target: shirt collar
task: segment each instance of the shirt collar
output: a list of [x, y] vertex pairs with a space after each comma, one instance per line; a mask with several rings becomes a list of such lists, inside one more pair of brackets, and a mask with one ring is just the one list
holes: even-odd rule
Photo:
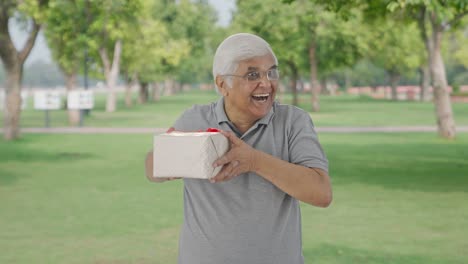
[[[222, 97], [216, 102], [215, 112], [218, 124], [220, 124], [224, 122], [230, 122], [225, 112], [224, 107], [224, 97], [220, 96]], [[274, 109], [276, 108], [277, 102], [275, 101], [269, 112], [263, 117], [256, 122], [255, 125], [261, 124], [268, 125], [268, 124], [271, 120], [274, 114]]]
[[216, 103], [215, 112], [218, 124], [220, 124], [224, 122], [229, 122], [229, 120], [225, 112], [224, 107], [224, 98], [225, 97], [221, 96]]

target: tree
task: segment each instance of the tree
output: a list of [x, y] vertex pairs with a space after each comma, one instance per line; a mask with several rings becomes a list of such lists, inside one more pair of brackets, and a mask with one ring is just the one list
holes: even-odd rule
[[[4, 0], [0, 2], [0, 55], [6, 74], [6, 102], [4, 112], [4, 138], [7, 140], [13, 140], [18, 138], [20, 134], [20, 129], [19, 125], [21, 110], [21, 99], [20, 95], [21, 91], [22, 73], [24, 63], [34, 45], [36, 38], [41, 27], [41, 23], [44, 19], [45, 15], [45, 11], [48, 1], [46, 0], [30, 0], [26, 1]], [[15, 16], [23, 20], [29, 27], [29, 35], [23, 47], [19, 51], [13, 44], [8, 28], [9, 19], [14, 19]]]
[[214, 9], [210, 6], [206, 0], [199, 0], [195, 1], [183, 0], [179, 1], [171, 0], [158, 1], [157, 7], [154, 10], [154, 17], [163, 22], [166, 26], [168, 30], [170, 39], [177, 43], [186, 43], [187, 52], [175, 65], [173, 61], [163, 60], [162, 64], [165, 81], [165, 94], [170, 95], [181, 87], [180, 83], [195, 83], [204, 80], [211, 79], [211, 63], [214, 51], [215, 40], [217, 35], [217, 29], [215, 25], [216, 18]]
[[288, 66], [288, 73], [291, 74], [293, 98], [293, 103], [297, 103], [295, 87], [299, 74], [309, 75], [312, 88], [312, 111], [319, 111], [320, 76], [324, 77], [337, 69], [351, 66], [361, 57], [365, 48], [365, 32], [361, 32], [354, 26], [360, 19], [358, 13], [354, 13], [347, 21], [326, 10], [322, 5], [317, 4], [312, 1], [299, 0], [289, 4], [272, 1], [266, 5], [264, 1], [238, 1], [238, 12], [235, 16], [234, 22], [239, 24], [241, 28], [245, 28], [262, 36], [273, 45], [277, 53], [278, 58]]
[[[87, 1], [81, 0], [75, 0], [71, 1], [51, 1], [50, 6], [50, 11], [45, 28], [45, 34], [54, 59], [59, 66], [65, 77], [65, 85], [68, 92], [76, 89], [77, 77], [81, 67], [84, 62], [87, 43], [86, 32], [87, 21], [86, 16]], [[68, 115], [69, 125], [76, 126], [80, 123], [80, 110], [74, 109], [68, 109]]]
[[[153, 19], [150, 14], [139, 16], [139, 26], [128, 32], [126, 47], [123, 51], [122, 56], [122, 64], [121, 71], [127, 82], [126, 93], [126, 104], [128, 108], [132, 103], [130, 90], [132, 85], [138, 85], [139, 89], [139, 103], [147, 103], [149, 96], [148, 86], [147, 84], [156, 79], [161, 69], [161, 62], [166, 54], [165, 46], [168, 34], [166, 27], [159, 21]], [[149, 7], [144, 10], [151, 10]]]
[[375, 87], [386, 84], [384, 82], [386, 75], [385, 70], [374, 64], [368, 59], [364, 58], [357, 63], [353, 66], [349, 73], [349, 81], [350, 85], [357, 86], [366, 86]]
[[[127, 76], [127, 83], [137, 83], [139, 86], [139, 103], [146, 103], [149, 98], [149, 84], [158, 89], [157, 82], [163, 79], [168, 67], [175, 68], [180, 64], [182, 59], [189, 54], [190, 45], [186, 39], [174, 39], [170, 32], [169, 26], [160, 16], [163, 4], [161, 1], [150, 1], [142, 1], [142, 8], [138, 18], [138, 24], [127, 33], [125, 39], [126, 47], [122, 55], [122, 71], [124, 76]], [[153, 95], [153, 99], [160, 94], [158, 90], [154, 88]]]
[[459, 34], [454, 35], [454, 41], [457, 46], [454, 50], [454, 57], [458, 63], [462, 65], [466, 68], [468, 69], [468, 44], [467, 46], [468, 38], [468, 19], [467, 19], [465, 28], [461, 31], [457, 33]]
[[393, 12], [400, 11], [409, 18], [416, 20], [419, 24], [421, 35], [426, 47], [428, 54], [434, 92], [434, 99], [438, 129], [438, 132], [441, 137], [452, 139], [456, 136], [456, 128], [449, 94], [445, 67], [442, 55], [442, 41], [444, 32], [456, 27], [462, 18], [468, 14], [468, 0], [455, 0], [451, 1], [437, 0], [425, 1], [427, 0], [415, 0], [411, 1], [403, 0], [393, 0], [388, 5], [388, 9]]
[[423, 47], [420, 38], [418, 38], [418, 30], [415, 24], [405, 24], [393, 20], [383, 19], [367, 27], [372, 35], [370, 47], [368, 55], [375, 64], [385, 69], [389, 76], [392, 93], [392, 99], [397, 101], [397, 86], [402, 75], [406, 75], [416, 69], [421, 64], [422, 56], [420, 51]]
[[[404, 18], [410, 21], [416, 21], [419, 26], [421, 38], [423, 39], [427, 51], [434, 93], [434, 102], [436, 110], [436, 117], [439, 136], [449, 139], [453, 139], [456, 134], [452, 108], [447, 85], [446, 73], [441, 51], [444, 32], [458, 27], [460, 22], [468, 13], [468, 0], [390, 0], [386, 1], [376, 0], [308, 0], [312, 2], [318, 2], [324, 5], [329, 9], [342, 14], [346, 15], [351, 8], [356, 7], [361, 7], [365, 10], [369, 17], [378, 17], [387, 15], [391, 15], [396, 19]], [[282, 0], [285, 2], [293, 2], [296, 0]]]
[[259, 35], [267, 41], [272, 47], [279, 61], [281, 74], [289, 77], [290, 83], [290, 89], [293, 95], [292, 105], [298, 105], [297, 86], [297, 82], [300, 77], [302, 71], [306, 68], [307, 62], [306, 56], [302, 56], [306, 52], [305, 48], [304, 37], [299, 27], [295, 7], [283, 4], [277, 4], [276, 1], [268, 0], [270, 1], [238, 1], [237, 6], [237, 11], [234, 16], [232, 30], [237, 32], [242, 31], [248, 31]]
[[212, 6], [205, 0], [192, 1], [186, 0], [181, 0], [177, 5], [176, 14], [175, 18], [170, 27], [174, 39], [187, 40], [190, 49], [189, 52], [190, 56], [183, 56], [176, 70], [176, 78], [183, 84], [192, 83], [197, 83], [208, 80], [212, 80], [212, 61], [217, 44], [216, 33], [217, 29], [216, 22], [216, 12]]
[[444, 58], [444, 62], [446, 62], [447, 78], [448, 83], [452, 86], [454, 92], [458, 91], [460, 86], [468, 84], [468, 17], [465, 17], [465, 21], [461, 24], [465, 26], [460, 30], [452, 31], [445, 35], [444, 42], [443, 46], [444, 46], [443, 54]]
[[116, 109], [116, 95], [115, 88], [120, 70], [120, 61], [123, 47], [126, 35], [137, 26], [137, 19], [141, 11], [142, 6], [140, 0], [107, 0], [89, 1], [89, 26], [87, 33], [89, 38], [88, 45], [91, 52], [90, 55], [100, 59], [101, 63], [101, 67], [105, 77], [108, 93], [106, 103], [106, 112], [114, 112]]

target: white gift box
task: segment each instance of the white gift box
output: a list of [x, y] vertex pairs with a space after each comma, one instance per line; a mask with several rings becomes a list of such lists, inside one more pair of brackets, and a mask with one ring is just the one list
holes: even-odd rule
[[219, 132], [192, 132], [188, 133], [178, 132], [173, 132], [156, 135], [154, 136], [153, 151], [153, 177], [172, 177], [195, 178], [208, 179], [215, 176], [221, 170], [222, 166], [218, 166], [217, 168], [213, 168], [213, 163], [227, 152], [229, 148], [229, 143], [227, 138]]

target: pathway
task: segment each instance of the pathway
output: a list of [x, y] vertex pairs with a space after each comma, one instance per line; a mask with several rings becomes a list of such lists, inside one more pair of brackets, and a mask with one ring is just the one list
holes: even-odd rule
[[[54, 127], [50, 128], [22, 128], [21, 133], [40, 133], [63, 134], [155, 134], [164, 133], [168, 128], [142, 128], [138, 127], [132, 128], [90, 127]], [[398, 132], [436, 132], [437, 128], [434, 126], [386, 126], [384, 127], [317, 127], [317, 132], [348, 133], [375, 132], [385, 132], [389, 133]], [[456, 132], [468, 132], [468, 126], [457, 126]]]

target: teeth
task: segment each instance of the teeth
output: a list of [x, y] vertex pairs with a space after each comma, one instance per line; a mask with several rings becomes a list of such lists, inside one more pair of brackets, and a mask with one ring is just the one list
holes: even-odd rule
[[267, 94], [258, 94], [252, 96], [254, 97], [268, 97], [269, 95], [269, 93], [265, 93]]

